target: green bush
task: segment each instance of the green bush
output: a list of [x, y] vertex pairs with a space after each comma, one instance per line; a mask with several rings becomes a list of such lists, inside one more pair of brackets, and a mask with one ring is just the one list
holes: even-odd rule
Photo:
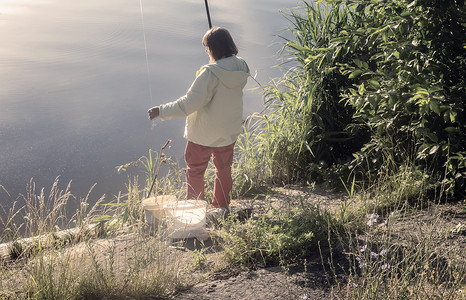
[[388, 3], [376, 3], [372, 1], [358, 1], [334, 2], [339, 5], [351, 5], [349, 11], [352, 18], [339, 34], [340, 40], [334, 46], [348, 48], [351, 60], [341, 64], [339, 69], [341, 73], [347, 75], [352, 85], [341, 90], [343, 98], [355, 111], [352, 125], [365, 127], [371, 132], [371, 138], [354, 156], [351, 166], [365, 165], [366, 171], [375, 171], [383, 165], [400, 166], [407, 160], [413, 161], [415, 166], [431, 174], [433, 180], [440, 181], [445, 180], [448, 192], [463, 192], [465, 187], [466, 165], [463, 157], [466, 153], [466, 144], [464, 110], [465, 89], [464, 76], [466, 72], [465, 57], [465, 4], [458, 1], [433, 0], [435, 1], [392, 1]]
[[466, 133], [464, 113], [465, 86], [464, 82], [466, 49], [465, 30], [466, 17], [464, 0], [407, 0], [385, 1], [362, 0], [312, 1], [304, 1], [302, 6], [294, 9], [286, 16], [291, 22], [289, 30], [293, 37], [285, 40], [284, 49], [292, 63], [282, 79], [265, 88], [267, 114], [256, 119], [242, 137], [242, 144], [256, 156], [248, 162], [257, 164], [250, 170], [260, 170], [261, 174], [248, 174], [248, 178], [267, 175], [275, 182], [288, 182], [300, 180], [324, 181], [333, 184], [353, 178], [376, 180], [380, 173], [397, 175], [408, 161], [414, 171], [429, 174], [429, 181], [445, 188], [447, 194], [464, 194], [466, 173]]

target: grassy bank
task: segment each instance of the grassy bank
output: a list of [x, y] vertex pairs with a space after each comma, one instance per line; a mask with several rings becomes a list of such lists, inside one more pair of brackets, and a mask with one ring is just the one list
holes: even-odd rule
[[[0, 299], [152, 299], [165, 298], [215, 274], [221, 274], [226, 278], [243, 271], [279, 265], [285, 274], [289, 266], [318, 262], [322, 278], [326, 278], [327, 296], [337, 299], [464, 299], [466, 267], [464, 244], [466, 228], [461, 221], [466, 211], [466, 203], [444, 204], [433, 199], [426, 206], [424, 198], [406, 198], [406, 188], [412, 189], [413, 182], [404, 179], [403, 184], [393, 184], [374, 187], [370, 190], [349, 186], [348, 192], [337, 194], [332, 201], [323, 201], [315, 196], [323, 193], [319, 187], [308, 186], [304, 189], [295, 186], [280, 189], [270, 186], [266, 193], [250, 194], [249, 200], [255, 210], [251, 219], [241, 221], [233, 215], [224, 221], [221, 227], [210, 231], [213, 246], [201, 245], [197, 247], [180, 249], [169, 247], [164, 237], [154, 232], [145, 224], [141, 203], [143, 196], [135, 180], [130, 181], [129, 192], [108, 205], [101, 202], [89, 209], [84, 209], [87, 199], [83, 199], [83, 212], [72, 219], [69, 224], [78, 224], [78, 230], [65, 234], [50, 221], [52, 215], [58, 220], [63, 220], [47, 202], [62, 203], [49, 195], [37, 203], [50, 208], [44, 210], [44, 220], [35, 220], [28, 228], [41, 228], [42, 231], [28, 231], [29, 242], [25, 243], [18, 235], [9, 245], [8, 259], [2, 261], [0, 269]], [[53, 191], [52, 195], [71, 196], [70, 191]], [[292, 296], [284, 290], [284, 297]]]
[[[160, 229], [155, 233], [145, 222], [141, 203], [157, 172], [159, 161], [167, 170], [167, 175], [156, 180], [154, 194], [174, 194], [183, 199], [183, 172], [166, 157], [153, 153], [117, 168], [128, 173], [127, 190], [114, 199], [77, 199], [68, 188], [60, 190], [57, 182], [48, 190], [37, 190], [32, 181], [24, 196], [25, 206], [8, 209], [1, 221], [3, 228], [0, 239], [7, 247], [0, 269], [0, 298], [9, 299], [150, 299], [165, 298], [215, 273], [224, 277], [269, 266], [279, 266], [285, 274], [291, 265], [304, 265], [304, 276], [308, 262], [318, 262], [320, 275], [326, 282], [323, 288], [330, 299], [464, 299], [466, 290], [464, 181], [465, 175], [464, 82], [464, 42], [457, 37], [464, 32], [464, 4], [459, 1], [352, 1], [303, 2], [302, 6], [284, 15], [290, 20], [293, 39], [284, 40], [284, 51], [291, 64], [284, 69], [284, 76], [264, 88], [267, 111], [249, 117], [237, 144], [234, 170], [234, 199], [247, 198], [254, 208], [253, 218], [241, 221], [233, 215], [224, 221], [221, 227], [210, 230], [212, 245], [181, 249], [169, 247]], [[320, 186], [345, 191], [332, 201], [323, 202], [316, 196]], [[80, 205], [71, 217], [64, 208], [71, 199]], [[212, 191], [213, 170], [210, 166], [207, 173], [207, 195]], [[306, 192], [297, 193], [298, 187], [306, 187]]]

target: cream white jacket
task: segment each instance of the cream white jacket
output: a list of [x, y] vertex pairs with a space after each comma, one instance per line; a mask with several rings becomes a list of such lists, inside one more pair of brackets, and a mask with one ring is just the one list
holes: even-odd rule
[[235, 56], [231, 56], [203, 66], [198, 72], [196, 78], [185, 95], [174, 101], [160, 106], [160, 116], [161, 120], [186, 117], [186, 123], [184, 136], [188, 141], [205, 146], [218, 147], [229, 145], [235, 142], [242, 129], [243, 97], [243, 89], [246, 84], [249, 73], [249, 69], [246, 63], [242, 58]]

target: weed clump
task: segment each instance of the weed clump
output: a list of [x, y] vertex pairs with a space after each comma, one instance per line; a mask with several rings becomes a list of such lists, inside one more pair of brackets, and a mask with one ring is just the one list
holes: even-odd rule
[[330, 214], [314, 206], [303, 205], [294, 209], [288, 210], [274, 209], [268, 213], [259, 215], [244, 222], [240, 222], [233, 216], [224, 221], [220, 234], [227, 258], [233, 263], [251, 267], [271, 265], [277, 265], [284, 262], [289, 263], [319, 252], [319, 247], [335, 237], [342, 229]]

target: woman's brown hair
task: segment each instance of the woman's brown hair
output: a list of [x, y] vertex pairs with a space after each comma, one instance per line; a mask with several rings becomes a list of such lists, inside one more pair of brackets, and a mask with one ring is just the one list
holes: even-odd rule
[[214, 27], [207, 31], [202, 40], [202, 44], [209, 49], [212, 58], [216, 61], [223, 58], [229, 57], [233, 55], [237, 55], [238, 51], [237, 47], [234, 42], [228, 30], [224, 28], [218, 27]]

